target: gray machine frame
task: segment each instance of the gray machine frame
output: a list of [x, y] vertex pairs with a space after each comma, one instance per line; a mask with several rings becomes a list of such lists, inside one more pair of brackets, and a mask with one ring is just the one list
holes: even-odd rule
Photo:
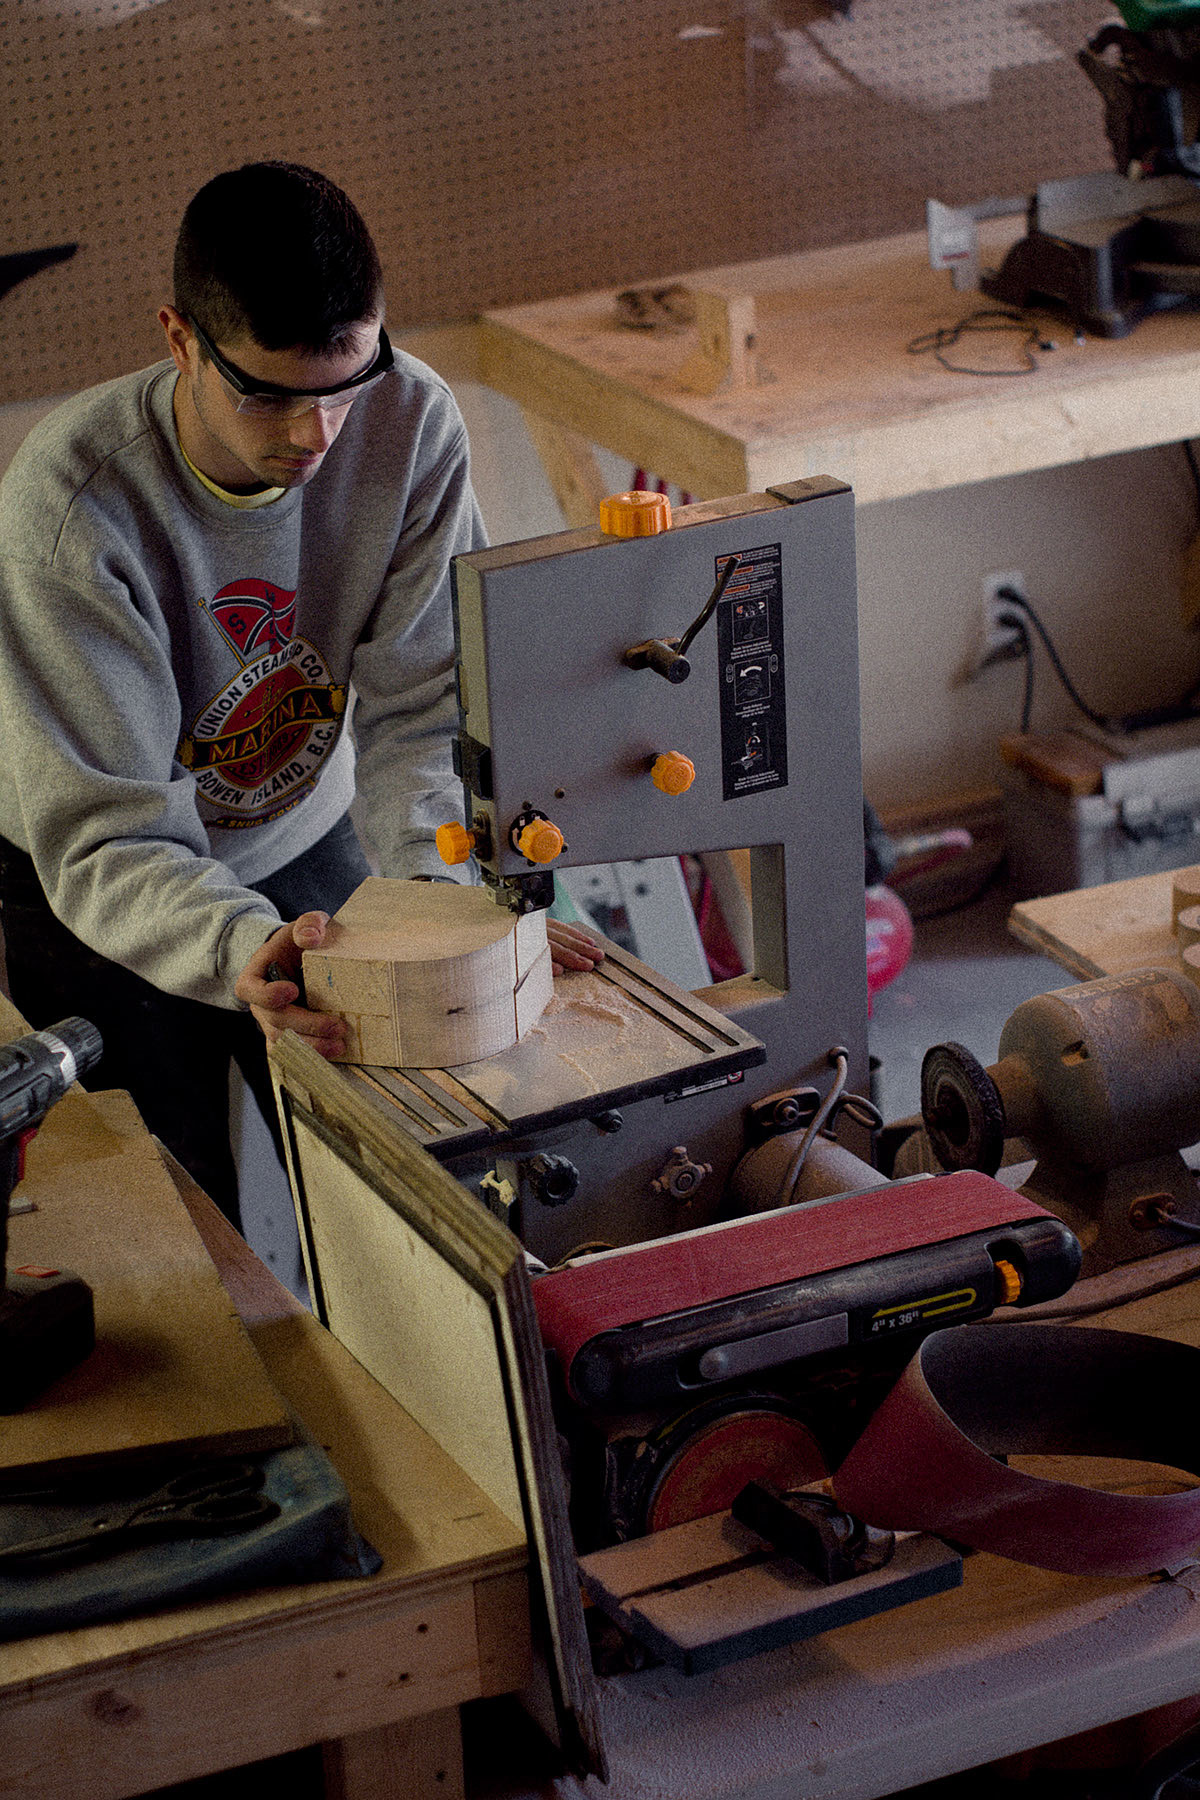
[[[492, 1147], [428, 1144], [468, 1187], [500, 1171], [521, 1193], [520, 1234], [535, 1253], [553, 1260], [581, 1241], [630, 1242], [719, 1217], [727, 1175], [744, 1145], [744, 1108], [755, 1098], [803, 1083], [828, 1088], [834, 1046], [848, 1050], [850, 1088], [865, 1091], [867, 1080], [864, 890], [853, 495], [845, 484], [821, 476], [768, 492], [680, 508], [670, 531], [634, 540], [578, 530], [460, 556], [454, 566], [466, 815], [483, 841], [482, 873], [502, 898], [532, 867], [509, 842], [512, 824], [532, 807], [554, 820], [567, 840], [558, 867], [744, 848], [750, 849], [755, 970], [696, 996], [762, 1047], [759, 1063], [709, 1078], [702, 1055], [669, 1086], [623, 1107], [622, 1129], [610, 1132], [591, 1123], [606, 1109], [603, 1093], [580, 1094], [577, 1119], [552, 1123], [529, 1086], [500, 1118], [492, 1104]], [[630, 647], [649, 639], [679, 637], [707, 599], [725, 557], [746, 559], [713, 618], [690, 647], [691, 677], [677, 685], [623, 660]], [[544, 1205], [521, 1178], [532, 1157], [547, 1153], [567, 1156], [580, 1171], [579, 1189], [566, 1205]], [[734, 737], [749, 716], [774, 733], [775, 768], [743, 781], [733, 767]], [[648, 776], [655, 754], [679, 749], [696, 765], [696, 780], [682, 796], [661, 794]], [[748, 655], [757, 655], [771, 687], [758, 712], [733, 705], [733, 689]], [[762, 593], [763, 636], [738, 646], [721, 611]], [[684, 1197], [659, 1180], [676, 1145], [712, 1173]], [[453, 1072], [468, 1105], [474, 1097], [470, 1070]]]

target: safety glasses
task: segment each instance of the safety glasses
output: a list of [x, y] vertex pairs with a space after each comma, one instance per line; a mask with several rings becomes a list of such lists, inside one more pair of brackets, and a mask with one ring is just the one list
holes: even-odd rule
[[292, 418], [318, 407], [326, 410], [343, 409], [394, 369], [394, 353], [386, 332], [381, 325], [377, 352], [371, 363], [356, 375], [329, 388], [311, 389], [292, 389], [253, 379], [222, 354], [193, 317], [188, 321], [202, 347], [236, 397], [236, 410], [240, 413]]

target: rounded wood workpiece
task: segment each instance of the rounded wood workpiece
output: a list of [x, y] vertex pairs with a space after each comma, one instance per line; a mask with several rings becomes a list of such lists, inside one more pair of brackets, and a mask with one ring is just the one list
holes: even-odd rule
[[540, 1016], [552, 993], [552, 969], [543, 911], [518, 917], [496, 903], [486, 889], [447, 882], [399, 881], [370, 876], [332, 919], [322, 948], [303, 953], [303, 973], [307, 1004], [312, 1010], [339, 1014], [349, 1025], [345, 1062], [394, 1067], [451, 1067], [491, 1057], [512, 1046]]
[[1175, 926], [1177, 940], [1181, 952], [1192, 946], [1200, 943], [1200, 905], [1191, 905], [1181, 910], [1176, 917]]

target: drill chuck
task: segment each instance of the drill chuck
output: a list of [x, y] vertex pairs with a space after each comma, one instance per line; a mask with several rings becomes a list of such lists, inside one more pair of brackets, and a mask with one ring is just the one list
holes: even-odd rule
[[96, 1026], [76, 1015], [0, 1048], [0, 1142], [38, 1122], [76, 1079], [96, 1065], [102, 1056], [103, 1044]]

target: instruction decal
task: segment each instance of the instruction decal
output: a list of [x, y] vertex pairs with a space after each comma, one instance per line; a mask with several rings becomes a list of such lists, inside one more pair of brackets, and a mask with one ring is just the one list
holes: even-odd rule
[[781, 544], [774, 543], [720, 555], [714, 559], [718, 578], [734, 554], [739, 563], [717, 607], [723, 795], [728, 800], [788, 785], [781, 557]]

